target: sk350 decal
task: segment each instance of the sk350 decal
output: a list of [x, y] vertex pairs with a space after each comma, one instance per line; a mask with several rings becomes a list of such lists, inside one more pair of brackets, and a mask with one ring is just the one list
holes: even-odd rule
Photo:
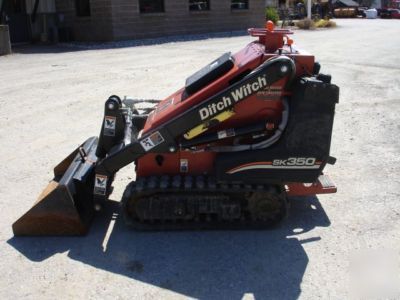
[[267, 169], [319, 169], [321, 165], [321, 162], [316, 160], [316, 158], [312, 157], [290, 157], [286, 159], [275, 159], [272, 161], [263, 161], [244, 164], [231, 169], [226, 172], [229, 174], [233, 174], [239, 172], [252, 170]]

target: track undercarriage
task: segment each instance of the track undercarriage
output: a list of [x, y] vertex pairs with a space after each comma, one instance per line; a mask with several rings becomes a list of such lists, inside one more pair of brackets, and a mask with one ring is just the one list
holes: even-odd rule
[[137, 230], [182, 230], [205, 229], [266, 229], [272, 227], [278, 223], [287, 215], [288, 203], [284, 187], [277, 185], [247, 185], [231, 183], [216, 183], [213, 178], [201, 176], [162, 176], [158, 177], [154, 176], [146, 178], [139, 178], [136, 182], [132, 182], [126, 189], [122, 200], [124, 217], [126, 222]]

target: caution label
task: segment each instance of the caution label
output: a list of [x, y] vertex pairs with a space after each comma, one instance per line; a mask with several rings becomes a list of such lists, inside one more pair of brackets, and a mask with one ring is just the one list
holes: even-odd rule
[[95, 178], [94, 193], [95, 194], [100, 195], [104, 195], [106, 194], [107, 182], [107, 176], [101, 175], [96, 174]]
[[235, 132], [233, 128], [229, 129], [220, 131], [217, 132], [218, 138], [219, 139], [224, 139], [230, 137], [235, 136]]
[[187, 173], [189, 168], [189, 164], [188, 159], [180, 159], [180, 172], [183, 173]]
[[145, 151], [147, 152], [148, 151], [160, 144], [164, 142], [164, 139], [161, 134], [157, 131], [153, 133], [148, 137], [143, 139], [140, 143]]
[[115, 136], [116, 124], [116, 117], [110, 116], [105, 116], [104, 125], [104, 129], [103, 134], [106, 136]]

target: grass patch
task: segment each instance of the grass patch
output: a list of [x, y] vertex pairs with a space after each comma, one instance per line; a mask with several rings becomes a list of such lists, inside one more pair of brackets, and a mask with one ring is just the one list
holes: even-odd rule
[[311, 29], [315, 29], [315, 22], [313, 20], [306, 18], [305, 19], [297, 21], [296, 24], [297, 27], [301, 29], [305, 29], [307, 30]]
[[334, 21], [323, 19], [317, 20], [315, 21], [311, 19], [305, 18], [305, 19], [297, 21], [296, 24], [297, 27], [301, 29], [310, 30], [317, 28], [331, 28], [336, 27], [336, 23]]
[[336, 23], [335, 22], [330, 20], [321, 19], [315, 22], [315, 27], [318, 28], [331, 28], [336, 27]]
[[279, 15], [276, 9], [272, 7], [267, 7], [265, 11], [266, 19], [267, 21], [271, 21], [275, 24], [277, 24], [279, 20]]

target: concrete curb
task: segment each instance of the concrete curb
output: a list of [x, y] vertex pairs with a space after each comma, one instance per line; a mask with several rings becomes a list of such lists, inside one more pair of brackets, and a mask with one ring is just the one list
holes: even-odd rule
[[9, 29], [8, 25], [0, 25], [0, 55], [4, 55], [11, 54], [11, 45], [10, 40]]

